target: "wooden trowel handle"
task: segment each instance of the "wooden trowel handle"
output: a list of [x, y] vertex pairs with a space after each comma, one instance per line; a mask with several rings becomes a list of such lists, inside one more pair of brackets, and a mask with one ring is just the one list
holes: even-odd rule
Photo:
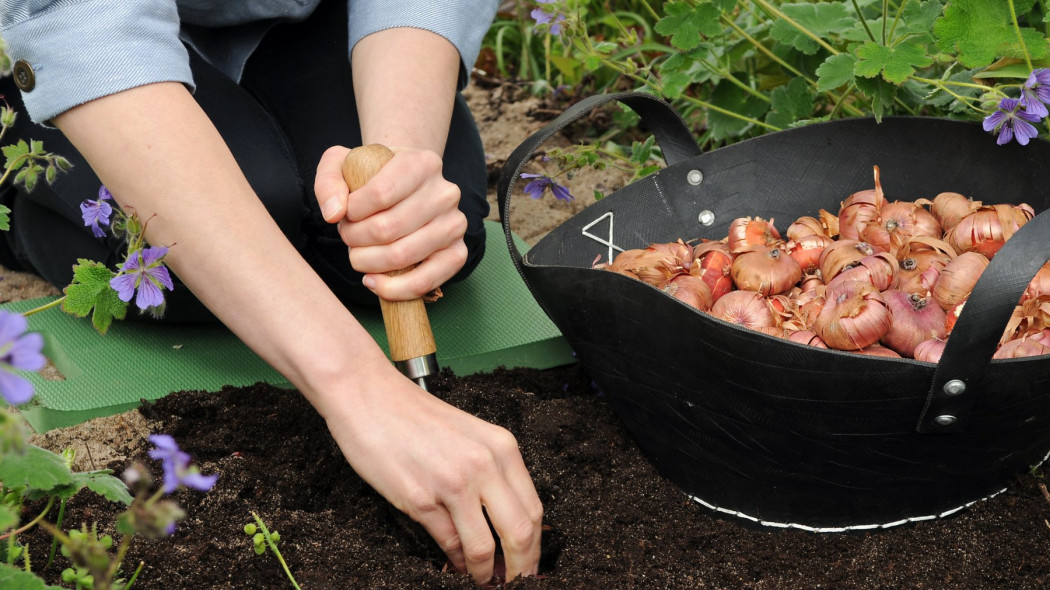
[[[422, 297], [407, 301], [394, 301], [380, 300], [388, 341], [391, 358], [395, 363], [399, 363], [435, 354], [436, 345]], [[352, 192], [357, 190], [365, 184], [393, 157], [393, 153], [385, 146], [378, 144], [371, 144], [352, 149], [345, 157], [342, 168], [343, 177]], [[412, 270], [415, 264], [402, 269], [385, 273], [389, 276], [396, 276]]]

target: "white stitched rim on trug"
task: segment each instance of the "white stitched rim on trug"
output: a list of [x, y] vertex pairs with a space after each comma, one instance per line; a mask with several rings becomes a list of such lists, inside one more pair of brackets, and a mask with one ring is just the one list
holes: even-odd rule
[[[814, 527], [797, 523], [782, 523], [763, 520], [741, 512], [716, 506], [696, 496], [686, 494], [688, 498], [714, 511], [745, 519], [761, 525], [773, 528], [789, 528], [821, 533], [832, 533], [861, 530], [884, 529], [893, 527], [908, 523], [946, 517], [969, 507], [978, 502], [990, 499], [1006, 491], [1009, 488], [1005, 487], [996, 492], [952, 509], [933, 515], [911, 517], [883, 524], [877, 524], [855, 525], [839, 527]], [[1030, 468], [1036, 469], [1043, 465], [1050, 457], [1050, 450], [1045, 456]]]
[[834, 533], [859, 530], [884, 529], [893, 527], [908, 523], [934, 519], [948, 516], [960, 511], [980, 501], [987, 500], [1000, 494], [1009, 488], [1004, 488], [987, 496], [935, 515], [911, 517], [887, 523], [844, 526], [840, 527], [814, 527], [798, 523], [785, 523], [763, 520], [741, 512], [716, 506], [705, 501], [698, 497], [686, 494], [690, 499], [714, 511], [745, 519], [761, 525], [773, 528], [788, 528], [820, 533]]

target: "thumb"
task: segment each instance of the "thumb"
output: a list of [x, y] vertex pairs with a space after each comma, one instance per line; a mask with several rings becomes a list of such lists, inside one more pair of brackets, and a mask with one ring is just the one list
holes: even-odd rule
[[322, 155], [318, 164], [314, 184], [314, 192], [324, 219], [330, 223], [336, 223], [345, 216], [349, 189], [342, 175], [342, 163], [350, 149], [342, 146], [334, 146], [327, 149]]

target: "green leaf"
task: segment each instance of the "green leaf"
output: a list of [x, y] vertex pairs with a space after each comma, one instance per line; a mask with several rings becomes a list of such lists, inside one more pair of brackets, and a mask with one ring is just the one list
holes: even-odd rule
[[128, 303], [120, 300], [116, 292], [109, 286], [109, 282], [116, 274], [102, 264], [84, 259], [78, 259], [78, 264], [74, 266], [74, 281], [63, 290], [66, 296], [62, 304], [62, 310], [77, 317], [85, 317], [92, 312], [92, 322], [98, 333], [105, 334], [114, 319], [124, 319]]
[[991, 68], [985, 69], [973, 75], [973, 78], [982, 79], [1015, 78], [1018, 79], [1026, 79], [1030, 76], [1031, 71], [1025, 63], [1013, 63], [1005, 66], [993, 69]]
[[5, 531], [17, 525], [19, 521], [19, 513], [12, 507], [4, 504], [0, 504], [0, 532]]
[[810, 90], [804, 78], [793, 78], [787, 85], [775, 88], [771, 94], [771, 110], [766, 117], [766, 122], [779, 128], [783, 129], [787, 128], [794, 122], [809, 116], [813, 114], [814, 102], [814, 96]]
[[871, 108], [876, 120], [880, 122], [883, 115], [888, 107], [892, 105], [894, 98], [899, 87], [886, 81], [882, 77], [866, 78], [860, 77], [855, 80], [857, 88], [866, 96], [871, 100]]
[[886, 81], [897, 84], [903, 83], [917, 68], [926, 67], [933, 63], [933, 58], [927, 55], [925, 46], [911, 41], [906, 41], [892, 47], [887, 47], [871, 42], [867, 42], [856, 49], [856, 54], [859, 59], [854, 68], [854, 72], [858, 76], [870, 78], [881, 74]]
[[628, 160], [639, 165], [643, 165], [647, 163], [651, 156], [655, 141], [655, 136], [650, 136], [643, 142], [634, 141], [631, 147], [631, 154]]
[[607, 54], [612, 52], [616, 50], [619, 46], [615, 43], [607, 41], [603, 41], [594, 44], [593, 49], [598, 53]]
[[914, 33], [929, 33], [936, 21], [943, 12], [943, 4], [938, 0], [908, 0], [902, 9], [901, 18], [896, 32], [897, 36]]
[[79, 489], [85, 487], [110, 501], [130, 505], [133, 499], [129, 492], [127, 487], [121, 479], [113, 476], [111, 470], [99, 470], [95, 471], [73, 473], [75, 483]]
[[724, 12], [729, 12], [735, 9], [738, 4], [738, 0], [711, 0], [711, 4], [718, 8], [720, 10]]
[[30, 140], [30, 154], [37, 156], [43, 156], [44, 154], [43, 142], [39, 140]]
[[559, 55], [551, 55], [550, 60], [561, 73], [569, 79], [568, 82], [572, 83], [579, 78], [579, 70], [581, 62], [573, 58]]
[[10, 216], [11, 210], [6, 206], [0, 204], [0, 231], [10, 231]]
[[6, 488], [25, 488], [27, 492], [40, 492], [47, 493], [62, 486], [73, 484], [73, 476], [64, 459], [59, 455], [33, 445], [26, 445], [24, 452], [18, 453], [8, 453], [4, 455], [4, 460], [0, 465], [0, 480]]
[[11, 168], [16, 169], [24, 165], [25, 160], [16, 163], [17, 160], [29, 154], [29, 145], [23, 140], [19, 140], [17, 144], [11, 144], [3, 146], [0, 150], [6, 158], [5, 169]]
[[[1024, 57], [1017, 40], [1017, 33], [1013, 27], [1008, 4], [1003, 1], [973, 0], [953, 0], [945, 8], [942, 16], [934, 23], [933, 30], [937, 38], [937, 46], [941, 51], [958, 54], [959, 62], [969, 68], [986, 66], [999, 57]], [[1048, 50], [1045, 36], [1033, 28], [1021, 28], [1021, 35], [1032, 59], [1040, 59], [1047, 55]], [[1026, 12], [1022, 5], [1027, 3], [1022, 0], [1017, 0], [1016, 5], [1018, 12]], [[1033, 3], [1027, 2], [1029, 9]]]
[[831, 90], [846, 85], [854, 80], [854, 67], [856, 63], [856, 59], [852, 54], [842, 53], [827, 58], [815, 71], [818, 77], [817, 90], [823, 92]]
[[719, 25], [720, 10], [712, 4], [701, 4], [694, 7], [685, 2], [672, 2], [664, 6], [666, 15], [657, 22], [654, 28], [660, 34], [671, 37], [671, 45], [678, 49], [687, 50], [694, 48], [701, 43], [701, 35], [715, 36], [721, 33]]
[[7, 590], [66, 590], [60, 586], [49, 585], [43, 580], [34, 574], [27, 572], [22, 569], [4, 563], [0, 563], [0, 588]]
[[[764, 115], [769, 106], [768, 103], [744, 91], [731, 83], [723, 80], [715, 87], [709, 100], [714, 105], [736, 114], [756, 119]], [[753, 124], [738, 117], [709, 109], [707, 116], [709, 131], [714, 139], [721, 141], [734, 138]]]
[[[781, 11], [810, 33], [818, 37], [827, 38], [829, 34], [845, 30], [854, 24], [856, 17], [847, 3], [817, 2], [819, 3], [808, 3], [786, 4], [781, 6]], [[770, 29], [770, 36], [782, 43], [786, 44], [807, 55], [814, 55], [821, 46], [806, 33], [782, 19], [775, 21]]]

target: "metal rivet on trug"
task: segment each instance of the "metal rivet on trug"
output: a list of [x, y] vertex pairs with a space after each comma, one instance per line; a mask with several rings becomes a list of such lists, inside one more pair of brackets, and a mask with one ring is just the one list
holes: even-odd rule
[[715, 215], [712, 211], [708, 210], [702, 210], [698, 215], [698, 220], [701, 225], [705, 226], [709, 226], [713, 224], [715, 220]]
[[948, 426], [954, 424], [957, 420], [956, 416], [948, 415], [940, 415], [934, 419], [937, 424], [943, 426]]
[[965, 383], [958, 379], [954, 379], [945, 383], [943, 390], [948, 396], [953, 396], [961, 394], [965, 391], [966, 387]]
[[687, 173], [687, 181], [692, 185], [696, 186], [701, 184], [703, 180], [703, 173], [698, 170], [692, 170]]

